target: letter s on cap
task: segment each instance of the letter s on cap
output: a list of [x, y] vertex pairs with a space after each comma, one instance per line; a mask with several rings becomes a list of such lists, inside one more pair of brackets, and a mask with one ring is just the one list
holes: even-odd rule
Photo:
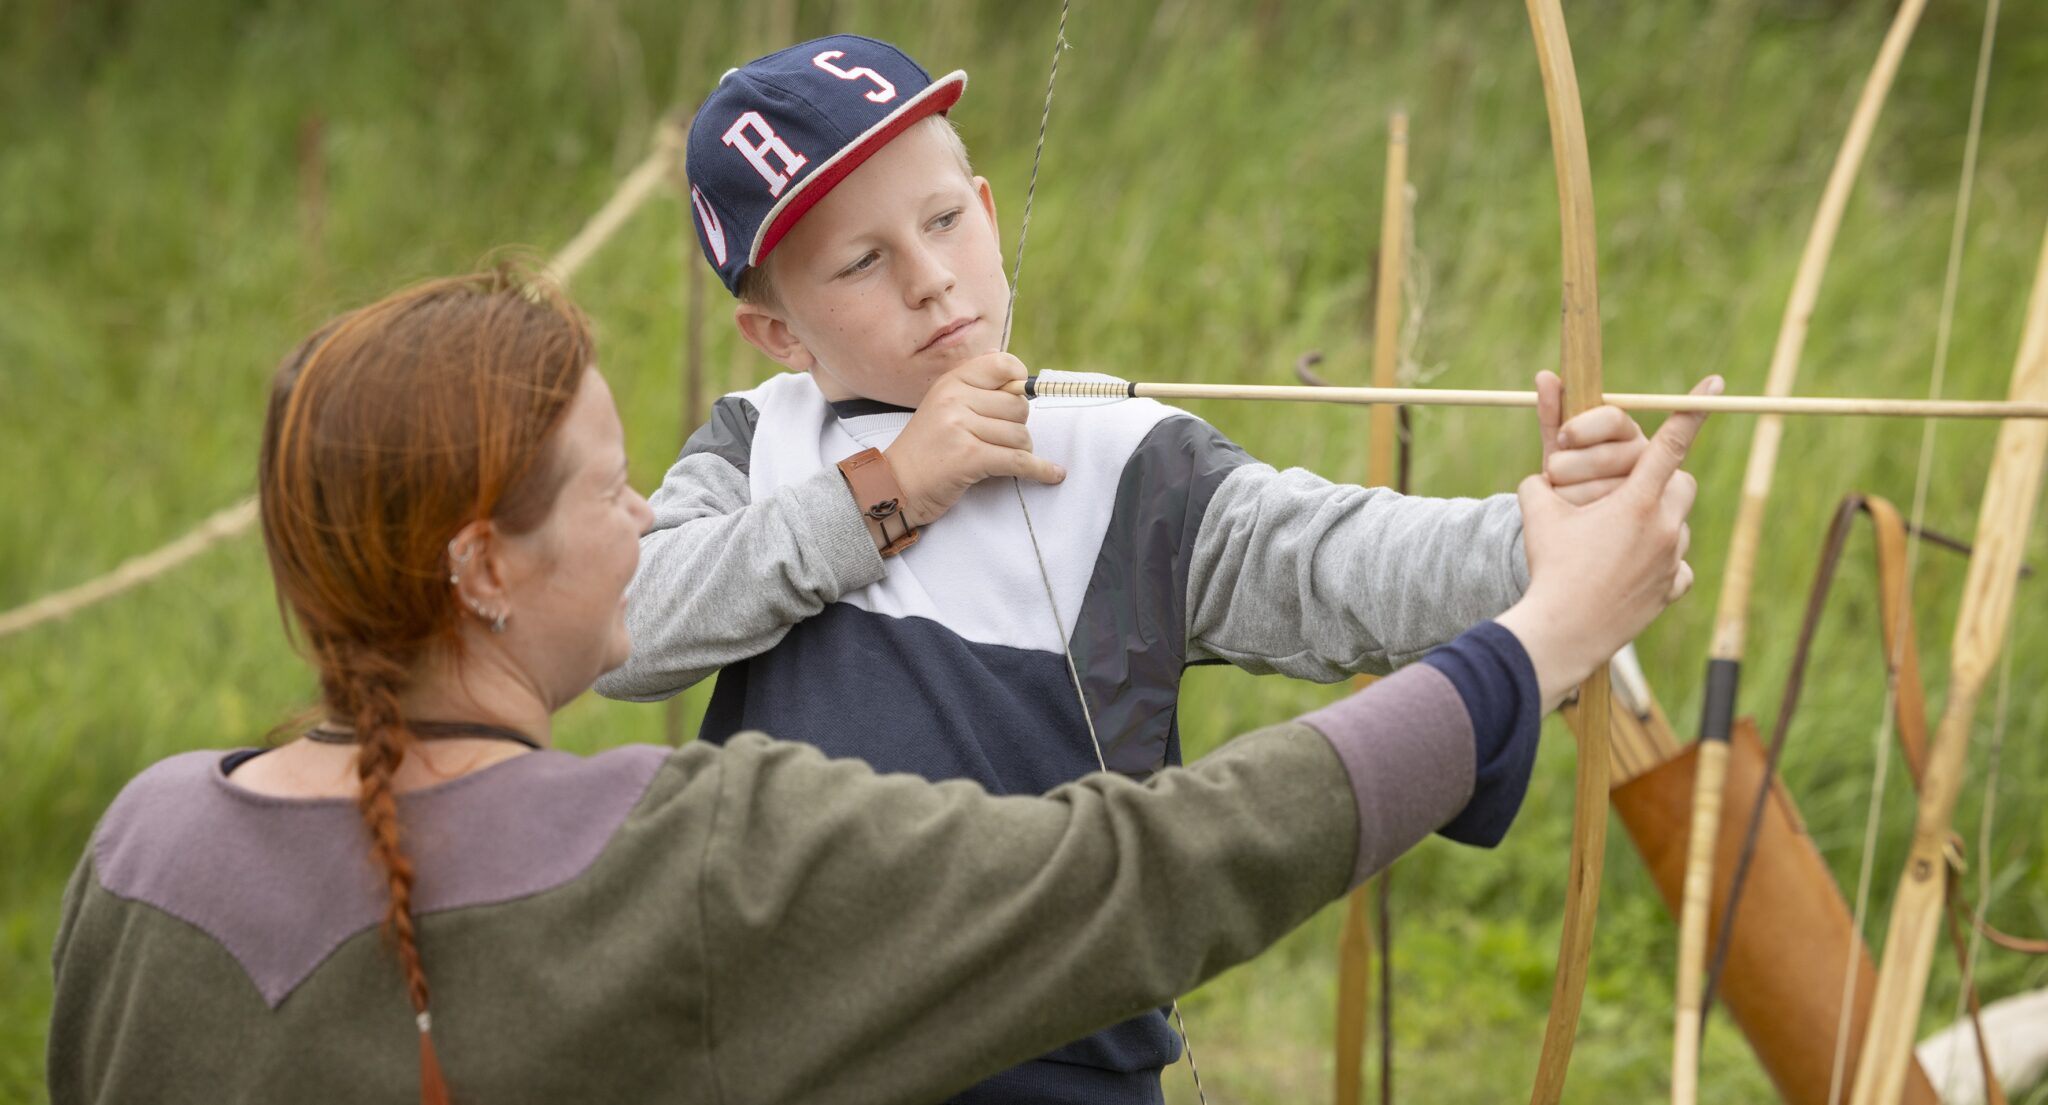
[[894, 84], [872, 69], [864, 66], [858, 66], [849, 70], [840, 68], [833, 64], [833, 60], [844, 57], [844, 51], [829, 50], [817, 54], [813, 59], [814, 65], [840, 79], [849, 81], [865, 79], [874, 82], [877, 88], [866, 93], [865, 98], [871, 102], [879, 104], [888, 102], [896, 97], [897, 90]]

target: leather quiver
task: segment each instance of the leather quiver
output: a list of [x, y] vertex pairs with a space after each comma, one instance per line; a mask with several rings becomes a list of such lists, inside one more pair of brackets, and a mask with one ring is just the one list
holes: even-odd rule
[[[1854, 947], [1857, 981], [1844, 1071], [1853, 1075], [1876, 980], [1871, 954], [1852, 927], [1850, 914], [1834, 879], [1781, 785], [1774, 779], [1736, 920], [1734, 938], [1717, 991], [1787, 1105], [1827, 1105], [1843, 991], [1842, 970]], [[1697, 744], [1612, 791], [1611, 799], [1668, 909], [1676, 916], [1685, 867]], [[1732, 738], [1713, 885], [1708, 946], [1717, 944], [1727, 895], [1766, 760], [1751, 718], [1738, 720]], [[1902, 1105], [1941, 1105], [1917, 1061], [1910, 1070]]]

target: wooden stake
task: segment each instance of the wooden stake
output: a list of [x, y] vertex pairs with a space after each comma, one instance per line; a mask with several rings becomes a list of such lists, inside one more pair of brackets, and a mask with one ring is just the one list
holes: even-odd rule
[[[1397, 384], [1402, 291], [1406, 262], [1407, 120], [1405, 112], [1397, 111], [1390, 116], [1387, 162], [1380, 237], [1380, 259], [1374, 321], [1373, 386], [1387, 389]], [[1379, 486], [1390, 486], [1394, 478], [1397, 440], [1397, 412], [1392, 406], [1378, 405], [1371, 412], [1368, 467], [1368, 481]]]
[[[1340, 939], [1334, 1094], [1337, 1105], [1362, 1105], [1362, 1058], [1369, 1020], [1368, 1005], [1371, 978], [1373, 883], [1369, 882], [1352, 890]], [[1401, 286], [1405, 272], [1407, 121], [1405, 112], [1395, 111], [1390, 117], [1379, 252], [1374, 341], [1374, 383], [1390, 387], [1395, 381], [1401, 306]], [[1369, 431], [1368, 484], [1388, 487], [1395, 479], [1396, 407], [1384, 405], [1374, 407]], [[1385, 968], [1382, 964], [1382, 1034], [1391, 1031], [1386, 1022]], [[1388, 1084], [1387, 1058], [1382, 1054], [1382, 1088]], [[1355, 683], [1363, 687], [1372, 677], [1361, 675]], [[1384, 893], [1386, 871], [1376, 880]]]

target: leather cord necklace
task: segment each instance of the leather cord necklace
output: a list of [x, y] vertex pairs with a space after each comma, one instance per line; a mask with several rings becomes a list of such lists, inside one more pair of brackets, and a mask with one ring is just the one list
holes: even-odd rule
[[[465, 738], [478, 738], [513, 742], [537, 751], [543, 746], [527, 734], [508, 727], [472, 722], [414, 721], [403, 724], [403, 729], [422, 741]], [[318, 726], [305, 732], [304, 738], [320, 743], [333, 744], [358, 744], [359, 739], [355, 731]]]

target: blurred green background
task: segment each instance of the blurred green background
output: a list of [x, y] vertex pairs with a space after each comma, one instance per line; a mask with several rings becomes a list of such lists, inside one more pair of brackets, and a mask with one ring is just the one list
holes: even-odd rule
[[[662, 112], [693, 104], [724, 68], [800, 37], [847, 29], [894, 39], [934, 69], [967, 68], [974, 82], [955, 116], [1015, 236], [1058, 6], [864, 0], [658, 3], [618, 0], [299, 4], [206, 0], [161, 4], [12, 0], [0, 14], [0, 610], [94, 576], [250, 492], [263, 391], [276, 359], [326, 315], [422, 277], [468, 268], [498, 245], [560, 246], [641, 156]], [[1334, 381], [1364, 381], [1387, 110], [1409, 109], [1418, 292], [1407, 336], [1420, 375], [1443, 386], [1517, 387], [1556, 359], [1557, 215], [1544, 108], [1524, 14], [1515, 3], [1083, 1], [1075, 6], [1041, 178], [1013, 348], [1029, 363], [1151, 378], [1288, 383], [1296, 355], [1320, 347]], [[1568, 10], [1593, 149], [1609, 387], [1677, 391], [1709, 371], [1757, 392], [1805, 228], [1892, 5], [1793, 0], [1635, 4], [1581, 0]], [[57, 896], [99, 813], [133, 772], [176, 750], [251, 744], [312, 694], [309, 672], [286, 651], [258, 543], [245, 536], [138, 592], [0, 642], [0, 1101], [38, 1101]], [[1572, 751], [1549, 739], [1517, 831], [1492, 853], [1431, 841], [1401, 863], [1396, 895], [1398, 1087], [1409, 1100], [1492, 1103], [1526, 1093], [1547, 1006], [1569, 841]], [[1913, 396], [1926, 390], [1983, 6], [1934, 0], [1908, 53], [1845, 223], [1808, 346], [1801, 392]], [[2007, 3], [1994, 66], [1946, 395], [2001, 397], [2048, 208], [2040, 89], [2048, 75], [2048, 5]], [[1328, 910], [1280, 946], [1183, 1002], [1211, 1102], [1299, 1103], [1328, 1098], [1338, 909]], [[627, 421], [636, 483], [652, 489], [680, 444], [686, 272], [701, 263], [674, 195], [659, 196], [576, 278]], [[1921, 433], [1905, 422], [1806, 421], [1791, 425], [1762, 561], [1745, 701], [1770, 713], [1828, 513], [1849, 490], [1910, 500]], [[1844, 886], [1856, 879], [1883, 693], [1866, 537], [1853, 544], [1785, 768], [1811, 829]], [[1645, 1099], [1663, 1095], [1676, 935], [1620, 832], [1615, 832], [1570, 1100]], [[2003, 710], [1987, 692], [1981, 735], [2006, 718], [1989, 868], [1993, 920], [2011, 930], [2048, 932], [2048, 626], [2039, 579], [2022, 586]], [[1714, 421], [1695, 452], [1697, 593], [1650, 630], [1641, 653], [1666, 708], [1688, 734], [1751, 422]], [[1534, 463], [1533, 425], [1520, 412], [1417, 413], [1414, 488], [1447, 496], [1508, 490]], [[1363, 469], [1366, 419], [1356, 410], [1210, 403], [1196, 409], [1265, 460], [1355, 479]], [[1330, 699], [1338, 690], [1205, 668], [1190, 676], [1182, 714], [1191, 751]], [[1927, 522], [1971, 532], [1993, 428], [1952, 423], [1939, 428]], [[573, 750], [663, 739], [663, 709], [585, 699], [568, 709], [558, 736]], [[1704, 1100], [1733, 1103], [1771, 1096], [1738, 1033], [1723, 1018], [1708, 1038]], [[1930, 550], [1916, 584], [1930, 671], [1940, 674], [1964, 565]], [[1883, 792], [1870, 939], [1879, 940], [1913, 815], [1902, 770]], [[702, 333], [711, 391], [747, 386], [772, 366], [736, 342], [714, 283]], [[2048, 984], [2048, 965], [1987, 951], [1978, 968], [1987, 998]], [[1923, 1030], [1954, 1016], [1958, 971], [1938, 955]], [[1982, 739], [1956, 823], [1974, 840], [1987, 793]], [[1168, 1078], [1175, 1101], [1194, 1100], [1184, 1068]]]

